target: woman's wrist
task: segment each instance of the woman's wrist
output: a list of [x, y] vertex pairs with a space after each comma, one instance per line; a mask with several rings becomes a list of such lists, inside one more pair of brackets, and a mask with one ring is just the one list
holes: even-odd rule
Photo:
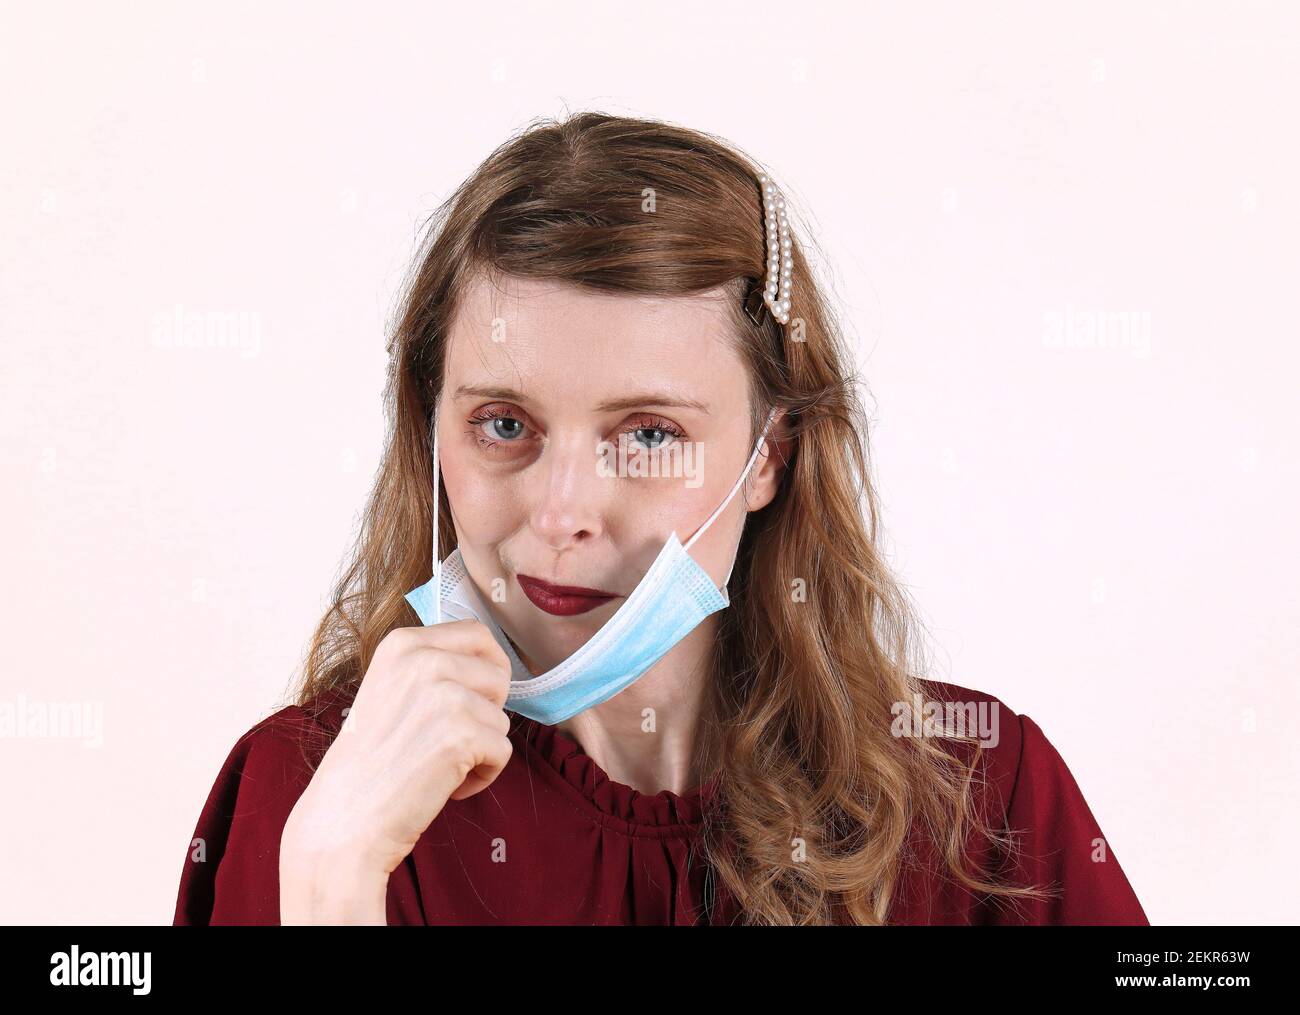
[[280, 905], [282, 925], [311, 924], [354, 925], [386, 925], [388, 872], [368, 861], [355, 851], [325, 853], [297, 848], [290, 837], [282, 841], [280, 857]]

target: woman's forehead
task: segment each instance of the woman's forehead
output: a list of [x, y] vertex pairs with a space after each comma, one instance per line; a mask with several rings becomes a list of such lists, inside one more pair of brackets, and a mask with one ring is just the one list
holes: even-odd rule
[[478, 281], [463, 299], [451, 331], [447, 363], [448, 389], [503, 387], [544, 399], [552, 395], [577, 396], [592, 406], [625, 397], [632, 391], [672, 393], [679, 401], [711, 405], [745, 394], [746, 381], [723, 292], [679, 297], [654, 297], [596, 292], [550, 280], [510, 279], [494, 283]]

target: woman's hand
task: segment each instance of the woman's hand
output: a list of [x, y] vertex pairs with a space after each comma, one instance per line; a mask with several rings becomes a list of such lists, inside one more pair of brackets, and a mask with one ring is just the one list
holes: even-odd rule
[[505, 704], [510, 680], [510, 662], [485, 625], [475, 619], [393, 630], [379, 644], [344, 724], [291, 813], [282, 834], [280, 860], [281, 923], [346, 922], [386, 923], [386, 879], [403, 860], [449, 799], [463, 800], [487, 787], [502, 772], [512, 752]]

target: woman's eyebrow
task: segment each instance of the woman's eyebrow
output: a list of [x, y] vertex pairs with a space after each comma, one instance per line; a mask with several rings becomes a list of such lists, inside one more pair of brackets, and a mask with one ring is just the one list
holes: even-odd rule
[[461, 384], [455, 391], [453, 397], [472, 396], [523, 402], [529, 401], [526, 397], [510, 388]]
[[639, 394], [603, 402], [596, 407], [596, 411], [603, 412], [619, 411], [650, 406], [689, 408], [709, 414], [707, 405], [692, 399], [675, 396], [665, 393], [654, 392]]
[[[709, 415], [709, 406], [695, 400], [660, 392], [650, 392], [609, 400], [599, 404], [594, 411], [603, 412], [611, 412], [653, 406], [685, 408], [695, 409]], [[511, 388], [462, 384], [456, 389], [453, 397], [472, 396], [522, 402], [530, 401], [525, 396]]]

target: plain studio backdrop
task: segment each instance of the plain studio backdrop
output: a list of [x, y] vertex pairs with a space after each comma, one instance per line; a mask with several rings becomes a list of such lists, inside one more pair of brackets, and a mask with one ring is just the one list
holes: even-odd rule
[[[764, 164], [788, 193], [839, 307], [866, 381], [889, 556], [923, 613], [938, 677], [992, 693], [1038, 722], [1066, 759], [1153, 923], [1292, 922], [1297, 918], [1297, 562], [1297, 440], [1300, 20], [1286, 4], [782, 4], [733, 3], [475, 5], [5, 4], [0, 34], [2, 433], [5, 543], [0, 707], [84, 707], [85, 735], [0, 737], [0, 921], [169, 923], [194, 821], [222, 762], [240, 734], [283, 703], [371, 487], [385, 432], [380, 402], [395, 295], [424, 219], [491, 151], [535, 118], [588, 109], [664, 119], [726, 137]], [[226, 324], [227, 341], [195, 346], [176, 340], [185, 319]]]

